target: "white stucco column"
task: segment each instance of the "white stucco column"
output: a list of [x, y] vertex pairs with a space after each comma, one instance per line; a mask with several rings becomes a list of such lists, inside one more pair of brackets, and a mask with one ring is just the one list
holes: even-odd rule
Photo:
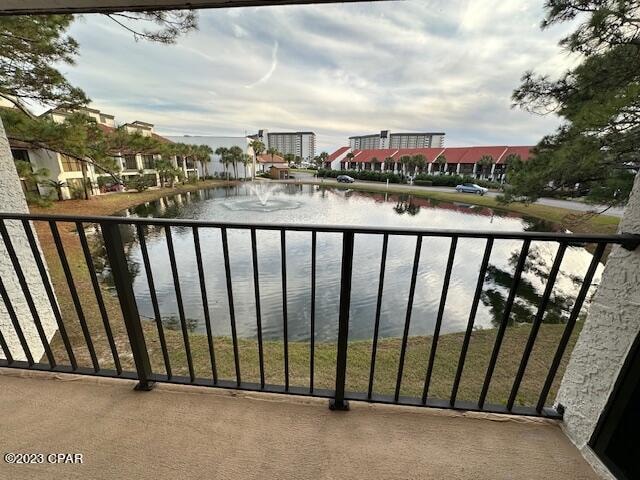
[[461, 164], [459, 163], [457, 163], [456, 170], [456, 174], [459, 175], [461, 168]]
[[[587, 444], [612, 390], [622, 365], [633, 342], [640, 331], [640, 247], [633, 252], [617, 246], [612, 251], [607, 261], [600, 284], [593, 300], [583, 328], [577, 341], [561, 383], [556, 401], [565, 407], [564, 423], [567, 434], [588, 459], [594, 458]], [[620, 233], [640, 234], [640, 175], [636, 175], [634, 187], [619, 228]]]
[[496, 165], [494, 162], [491, 167], [491, 179], [494, 180], [495, 180], [495, 169]]
[[432, 163], [428, 163], [427, 169], [427, 173], [430, 174], [432, 173]]
[[[20, 222], [14, 221], [5, 221], [7, 229], [33, 299], [47, 339], [51, 340], [57, 329], [56, 321], [26, 236]], [[43, 357], [44, 349], [5, 245], [0, 238], [0, 274], [33, 358], [37, 363]], [[0, 119], [0, 211], [24, 213], [29, 212], [2, 122]], [[14, 360], [26, 360], [26, 356], [21, 346], [8, 313], [5, 303], [0, 298], [0, 330], [4, 336]], [[0, 349], [0, 358], [6, 358]]]

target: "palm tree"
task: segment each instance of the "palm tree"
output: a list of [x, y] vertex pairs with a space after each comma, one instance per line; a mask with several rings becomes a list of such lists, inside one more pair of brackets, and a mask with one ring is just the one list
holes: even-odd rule
[[490, 155], [484, 155], [478, 160], [477, 165], [481, 167], [481, 176], [487, 177], [487, 169], [490, 169], [491, 167], [495, 162], [494, 158]]
[[229, 159], [228, 160], [229, 154], [229, 149], [225, 147], [219, 147], [215, 150], [215, 154], [219, 156], [220, 157], [220, 161], [223, 165], [224, 171], [228, 181], [229, 178], [227, 169], [228, 165]]
[[55, 179], [48, 179], [47, 184], [55, 189], [57, 193], [59, 202], [64, 200], [62, 192], [62, 188], [66, 187], [67, 186], [66, 182], [54, 180]]
[[346, 156], [346, 157], [348, 161], [347, 170], [350, 169], [352, 161], [355, 156], [353, 152], [349, 152]]
[[204, 165], [204, 169], [205, 177], [209, 177], [208, 165], [211, 161], [211, 155], [214, 153], [211, 147], [207, 145], [199, 145], [197, 148], [196, 153], [199, 158], [200, 162]]
[[242, 163], [244, 167], [244, 171], [245, 175], [244, 176], [246, 180], [247, 174], [246, 176], [247, 170], [247, 166], [251, 161], [252, 163], [253, 158], [252, 156], [246, 153], [243, 153], [242, 156]]
[[284, 155], [284, 159], [289, 165], [294, 164], [295, 166], [296, 160], [296, 156], [293, 154], [289, 153]]
[[409, 167], [412, 163], [412, 157], [405, 155], [400, 158], [400, 162], [403, 167], [403, 172], [405, 175]]
[[[386, 170], [389, 170], [389, 165], [393, 165], [394, 164], [394, 162], [393, 158], [389, 156], [384, 159], [385, 167]], [[393, 166], [392, 166], [391, 170], [393, 171]]]
[[442, 173], [443, 169], [446, 165], [447, 164], [447, 160], [445, 156], [443, 155], [439, 155], [434, 161], [434, 163], [438, 165], [438, 169], [439, 173]]
[[320, 153], [318, 157], [320, 164], [320, 165], [318, 166], [323, 167], [325, 162], [328, 160], [329, 156], [329, 154], [325, 151], [324, 151]]
[[268, 154], [271, 156], [272, 164], [274, 161], [274, 159], [275, 155], [279, 155], [279, 151], [274, 147], [269, 147], [266, 152]]
[[255, 180], [255, 176], [257, 168], [257, 157], [262, 154], [265, 150], [265, 144], [262, 142], [258, 140], [253, 140], [250, 144], [251, 147], [254, 153], [254, 155], [253, 162], [254, 162], [252, 175]]
[[238, 178], [237, 165], [242, 162], [243, 158], [244, 152], [241, 147], [237, 146], [232, 146], [229, 150], [229, 158], [233, 166], [234, 171], [234, 175], [236, 179]]
[[424, 168], [426, 165], [426, 161], [425, 157], [421, 154], [418, 154], [412, 157], [414, 166], [418, 169], [421, 174], [424, 170]]

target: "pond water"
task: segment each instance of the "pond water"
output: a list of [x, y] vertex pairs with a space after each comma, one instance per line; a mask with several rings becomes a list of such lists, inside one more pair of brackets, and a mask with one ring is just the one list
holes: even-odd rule
[[[234, 187], [222, 187], [167, 197], [126, 210], [122, 215], [144, 217], [181, 218], [235, 222], [329, 224], [505, 231], [553, 231], [554, 225], [508, 212], [460, 203], [448, 203], [402, 195], [362, 192], [311, 185], [273, 185], [266, 187], [247, 184]], [[370, 339], [373, 332], [383, 236], [357, 234], [355, 238], [349, 336], [351, 340]], [[288, 340], [308, 340], [310, 336], [311, 232], [286, 232]], [[380, 336], [385, 337], [402, 336], [416, 240], [410, 237], [390, 236], [381, 309]], [[451, 239], [424, 237], [420, 259], [410, 331], [410, 335], [428, 335], [433, 333]], [[337, 338], [341, 251], [341, 234], [317, 233], [316, 341], [331, 341]], [[485, 245], [483, 239], [459, 239], [442, 325], [442, 333], [463, 331], [466, 327]], [[265, 339], [283, 339], [283, 320], [280, 243], [280, 232], [258, 231], [257, 238], [263, 335]], [[228, 233], [236, 322], [239, 337], [253, 338], [257, 336], [250, 238], [249, 231], [230, 229]], [[476, 328], [492, 328], [497, 325], [506, 299], [522, 241], [496, 240], [493, 250], [476, 319]], [[229, 310], [220, 230], [213, 228], [200, 228], [200, 237], [213, 335], [230, 335]], [[192, 332], [206, 332], [191, 228], [172, 227], [172, 232], [187, 323]], [[512, 316], [512, 322], [532, 322], [557, 248], [556, 243], [532, 242]], [[146, 226], [148, 250], [163, 321], [168, 328], [179, 328], [179, 317], [164, 230]], [[568, 247], [544, 322], [566, 322], [578, 288], [592, 255], [582, 247]], [[126, 227], [123, 231], [139, 311], [144, 318], [154, 318], [139, 244], [133, 228]], [[105, 269], [102, 276], [109, 282], [109, 271]], [[594, 282], [599, 281], [600, 267]]]

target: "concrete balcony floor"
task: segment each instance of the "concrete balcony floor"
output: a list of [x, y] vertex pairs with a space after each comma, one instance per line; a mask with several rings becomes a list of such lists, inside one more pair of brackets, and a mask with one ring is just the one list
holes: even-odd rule
[[0, 478], [13, 479], [187, 479], [268, 479], [285, 478], [308, 479], [513, 479], [593, 479], [598, 478], [554, 421], [547, 420], [353, 403], [349, 412], [330, 412], [324, 400], [262, 394], [247, 394], [206, 388], [159, 385], [151, 392], [133, 392], [133, 382], [66, 375], [43, 374], [0, 369], [1, 436], [0, 445], [2, 453], [83, 453], [82, 465], [62, 464], [9, 465], [0, 460]]

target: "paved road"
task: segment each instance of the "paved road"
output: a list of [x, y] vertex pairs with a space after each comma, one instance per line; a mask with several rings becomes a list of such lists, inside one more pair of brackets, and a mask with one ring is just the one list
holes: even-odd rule
[[[542, 198], [535, 202], [537, 204], [580, 211], [584, 212], [595, 211], [599, 212], [605, 210], [606, 206], [592, 205], [582, 203], [584, 202], [546, 198]], [[295, 179], [281, 182], [292, 183], [299, 181], [313, 183], [333, 185], [345, 185], [339, 183], [334, 179], [316, 179], [313, 174], [308, 173], [294, 172]], [[430, 187], [400, 184], [394, 184], [393, 189], [410, 190], [414, 190], [437, 191], [451, 193], [455, 193], [454, 187]], [[607, 210], [604, 214], [617, 217], [622, 217], [624, 209], [620, 207], [614, 207]], [[378, 182], [355, 180], [359, 184], [369, 184], [379, 188], [385, 185]], [[498, 192], [489, 192], [485, 195], [492, 197], [497, 197]]]

